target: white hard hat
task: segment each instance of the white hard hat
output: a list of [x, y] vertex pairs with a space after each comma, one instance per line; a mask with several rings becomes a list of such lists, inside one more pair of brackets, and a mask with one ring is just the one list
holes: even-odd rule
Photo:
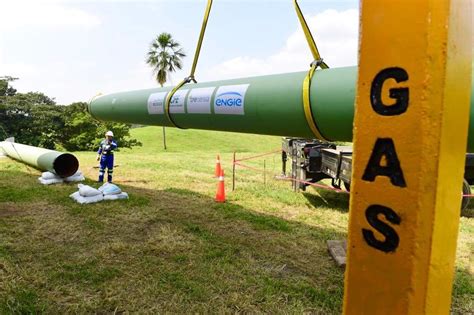
[[108, 136], [112, 136], [113, 137], [114, 136], [112, 131], [107, 131], [105, 135]]

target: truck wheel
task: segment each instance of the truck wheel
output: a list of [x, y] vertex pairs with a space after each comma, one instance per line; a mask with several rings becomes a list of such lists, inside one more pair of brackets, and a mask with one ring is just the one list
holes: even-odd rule
[[[471, 189], [469, 184], [464, 178], [462, 191], [463, 195], [470, 195], [471, 193]], [[468, 206], [470, 201], [470, 197], [464, 197], [463, 196], [462, 201], [461, 211], [464, 211]]]

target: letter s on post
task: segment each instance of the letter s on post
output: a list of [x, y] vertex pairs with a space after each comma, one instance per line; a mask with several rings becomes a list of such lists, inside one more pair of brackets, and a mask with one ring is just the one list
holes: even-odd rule
[[366, 218], [369, 224], [386, 238], [382, 241], [375, 238], [374, 232], [368, 229], [362, 229], [363, 238], [368, 245], [376, 249], [387, 253], [390, 252], [394, 252], [398, 248], [400, 240], [396, 231], [388, 224], [378, 218], [380, 214], [384, 215], [385, 219], [389, 222], [395, 225], [399, 225], [401, 222], [401, 218], [390, 208], [380, 205], [371, 205], [366, 210]]

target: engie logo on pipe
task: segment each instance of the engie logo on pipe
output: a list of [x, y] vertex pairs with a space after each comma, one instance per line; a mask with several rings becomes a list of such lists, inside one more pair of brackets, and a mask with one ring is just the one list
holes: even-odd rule
[[216, 106], [230, 106], [228, 107], [237, 106], [242, 106], [243, 101], [243, 97], [242, 94], [235, 92], [227, 92], [216, 96]]
[[246, 92], [250, 84], [244, 84], [242, 85], [222, 86], [218, 88], [214, 102], [214, 113], [218, 114], [244, 115], [244, 104]]

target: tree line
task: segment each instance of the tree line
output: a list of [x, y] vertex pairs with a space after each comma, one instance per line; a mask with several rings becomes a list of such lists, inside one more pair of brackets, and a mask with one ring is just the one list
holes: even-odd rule
[[86, 110], [86, 102], [73, 103], [67, 106], [56, 104], [54, 99], [40, 92], [19, 93], [11, 84], [18, 78], [3, 75], [0, 79], [0, 141], [8, 137], [15, 137], [15, 142], [51, 149], [63, 149], [69, 151], [83, 151], [96, 150], [106, 131], [112, 130], [117, 141], [122, 148], [130, 148], [142, 144], [137, 140], [129, 137], [131, 125], [120, 123], [101, 122], [94, 119]]
[[[121, 147], [129, 148], [142, 145], [139, 141], [130, 137], [130, 131], [131, 125], [119, 123], [101, 122], [94, 119], [86, 110], [86, 102], [77, 102], [66, 106], [57, 104], [54, 99], [40, 92], [19, 93], [11, 84], [18, 79], [10, 76], [0, 76], [0, 141], [8, 137], [15, 137], [15, 142], [51, 149], [63, 149], [69, 151], [82, 151], [95, 150], [104, 136], [106, 130], [112, 130], [115, 138]], [[167, 82], [171, 73], [182, 68], [182, 60], [186, 55], [178, 42], [168, 33], [164, 32], [154, 38], [146, 55], [146, 62], [151, 68], [155, 79], [161, 87]], [[165, 128], [163, 127], [164, 148], [166, 149]]]

